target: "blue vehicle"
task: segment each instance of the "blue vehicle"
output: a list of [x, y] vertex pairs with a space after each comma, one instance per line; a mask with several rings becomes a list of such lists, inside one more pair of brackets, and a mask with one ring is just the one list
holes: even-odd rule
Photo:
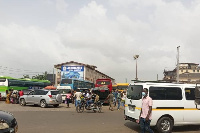
[[72, 79], [62, 79], [61, 82], [60, 86], [69, 86], [74, 90], [78, 89], [78, 88], [82, 89], [80, 88], [86, 88], [90, 89], [94, 87], [94, 83], [93, 83], [89, 81], [84, 80]]

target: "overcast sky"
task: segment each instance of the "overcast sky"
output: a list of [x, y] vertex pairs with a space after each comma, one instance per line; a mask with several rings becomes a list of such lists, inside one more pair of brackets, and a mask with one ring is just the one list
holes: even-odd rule
[[75, 61], [97, 66], [98, 70], [116, 79], [117, 82], [125, 82], [127, 77], [129, 83], [130, 80], [135, 78], [135, 66], [136, 62], [133, 58], [133, 55], [139, 54], [138, 63], [138, 78], [142, 80], [157, 80], [157, 73], [162, 80], [164, 69], [169, 70], [173, 70], [176, 64], [177, 46], [180, 46], [180, 62], [184, 62], [199, 63], [200, 55], [200, 1], [198, 0], [95, 0], [97, 1], [88, 0], [0, 0], [0, 46], [1, 50], [0, 55], [1, 59], [0, 64], [0, 75], [16, 77], [22, 77], [23, 74], [35, 74], [47, 71], [52, 73], [54, 65], [70, 61]]

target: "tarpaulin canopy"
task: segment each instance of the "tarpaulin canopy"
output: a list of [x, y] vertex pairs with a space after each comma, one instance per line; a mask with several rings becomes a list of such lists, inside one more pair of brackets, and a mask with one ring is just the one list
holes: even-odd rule
[[47, 86], [43, 89], [55, 90], [56, 90], [56, 87], [52, 86]]

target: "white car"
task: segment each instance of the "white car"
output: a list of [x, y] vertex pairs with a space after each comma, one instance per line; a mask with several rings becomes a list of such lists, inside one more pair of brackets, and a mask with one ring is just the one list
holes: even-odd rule
[[27, 104], [32, 104], [36, 105], [35, 104], [39, 105], [43, 108], [47, 107], [49, 105], [53, 105], [54, 107], [58, 107], [62, 102], [62, 97], [59, 93], [59, 91], [55, 90], [49, 90], [41, 89], [37, 89], [39, 90], [35, 90], [30, 92], [26, 95], [24, 95], [19, 98], [19, 102], [21, 106], [25, 106]]

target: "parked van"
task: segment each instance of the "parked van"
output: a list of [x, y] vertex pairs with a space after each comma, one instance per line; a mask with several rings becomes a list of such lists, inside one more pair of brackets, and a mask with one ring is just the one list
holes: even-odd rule
[[[149, 89], [148, 90], [148, 95], [152, 98], [153, 102], [152, 111], [152, 117], [151, 126], [155, 126], [159, 133], [170, 133], [172, 130], [173, 126], [190, 125], [200, 125], [200, 121], [198, 116], [200, 116], [200, 109], [199, 104], [200, 94], [199, 87], [194, 84], [185, 84], [163, 83], [133, 83], [131, 84], [130, 84], [127, 90], [127, 97], [125, 101], [125, 112], [124, 110], [125, 119], [128, 120], [135, 122], [139, 117], [141, 109], [142, 103], [142, 90], [145, 88]], [[196, 99], [195, 97], [196, 94]]]
[[68, 93], [72, 91], [72, 90], [71, 86], [57, 86], [57, 90], [60, 92], [58, 93], [62, 95], [62, 99], [64, 103], [66, 96], [67, 92]]

